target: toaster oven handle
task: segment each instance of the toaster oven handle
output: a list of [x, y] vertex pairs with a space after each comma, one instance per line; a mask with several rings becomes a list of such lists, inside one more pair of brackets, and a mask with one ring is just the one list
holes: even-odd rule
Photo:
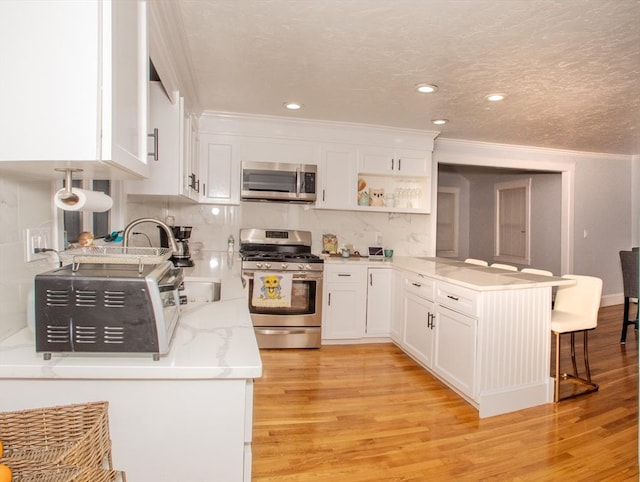
[[177, 289], [183, 283], [184, 279], [184, 271], [180, 268], [171, 268], [168, 272], [158, 283], [159, 291], [163, 292]]

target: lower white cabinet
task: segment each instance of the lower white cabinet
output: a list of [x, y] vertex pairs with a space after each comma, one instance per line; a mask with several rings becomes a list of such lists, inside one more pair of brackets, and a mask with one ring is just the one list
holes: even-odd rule
[[392, 289], [393, 271], [389, 268], [373, 268], [369, 267], [367, 275], [367, 311], [365, 335], [369, 337], [383, 336], [388, 337], [391, 330], [392, 300]]
[[473, 291], [407, 272], [403, 278], [402, 290], [404, 331], [399, 344], [405, 351], [451, 386], [469, 398], [474, 398], [475, 390], [475, 383], [477, 324], [477, 318], [468, 315], [470, 308], [476, 306], [476, 298]]
[[438, 304], [435, 315], [436, 330], [435, 355], [432, 368], [437, 374], [452, 386], [470, 398], [474, 398], [475, 382], [476, 351], [477, 319], [465, 315]]
[[403, 349], [428, 368], [432, 368], [435, 337], [435, 323], [433, 295], [434, 282], [430, 279], [420, 275], [407, 273], [403, 277], [402, 285], [403, 315], [404, 330], [401, 345]]
[[323, 316], [322, 333], [322, 338], [327, 340], [348, 339], [359, 339], [364, 337], [366, 321], [366, 282], [367, 270], [366, 266], [361, 266], [345, 264], [326, 264], [324, 270]]
[[434, 346], [434, 306], [433, 302], [420, 297], [409, 291], [405, 291], [404, 296], [404, 327], [403, 348], [411, 355], [427, 367], [431, 369], [432, 365]]
[[404, 333], [404, 295], [403, 288], [404, 274], [402, 271], [393, 269], [392, 272], [392, 287], [391, 291], [392, 295], [392, 304], [390, 326], [390, 331], [391, 339], [398, 344], [402, 344]]

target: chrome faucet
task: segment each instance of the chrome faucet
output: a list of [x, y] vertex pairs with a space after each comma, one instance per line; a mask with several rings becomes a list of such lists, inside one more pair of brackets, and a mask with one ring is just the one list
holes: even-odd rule
[[122, 244], [123, 248], [127, 247], [129, 243], [129, 237], [133, 228], [139, 224], [146, 222], [150, 222], [155, 224], [162, 228], [166, 232], [168, 241], [171, 248], [174, 254], [178, 254], [179, 251], [175, 237], [172, 230], [168, 225], [161, 221], [153, 218], [140, 218], [130, 222], [125, 228], [123, 232], [123, 239]]

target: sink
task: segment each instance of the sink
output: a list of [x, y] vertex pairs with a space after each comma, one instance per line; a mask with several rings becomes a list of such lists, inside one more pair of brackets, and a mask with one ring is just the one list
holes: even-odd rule
[[188, 304], [203, 303], [207, 303], [219, 301], [221, 297], [221, 281], [188, 280], [188, 279], [183, 282], [183, 289], [180, 290], [180, 297], [185, 296]]

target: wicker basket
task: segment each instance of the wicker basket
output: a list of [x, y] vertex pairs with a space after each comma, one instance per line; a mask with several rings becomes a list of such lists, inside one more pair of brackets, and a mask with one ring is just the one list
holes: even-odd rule
[[47, 462], [38, 462], [36, 465], [32, 460], [5, 458], [2, 462], [11, 468], [12, 472], [12, 482], [126, 482], [126, 478], [125, 473], [119, 471], [77, 466], [75, 467], [58, 465]]
[[37, 469], [48, 464], [77, 467], [85, 467], [102, 468], [105, 460], [108, 464], [109, 470], [113, 468], [111, 454], [111, 444], [108, 419], [108, 402], [94, 402], [83, 404], [78, 404], [0, 413], [0, 439], [4, 446], [4, 458], [0, 458], [0, 462], [10, 466], [9, 459], [15, 464], [18, 460], [31, 462], [31, 468]]

